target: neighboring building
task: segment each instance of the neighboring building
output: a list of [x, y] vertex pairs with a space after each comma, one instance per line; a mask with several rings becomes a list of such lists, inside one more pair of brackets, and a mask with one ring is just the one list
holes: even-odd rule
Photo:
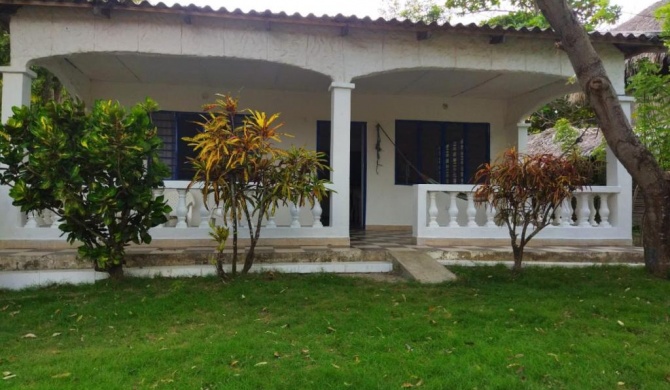
[[662, 31], [661, 25], [655, 16], [655, 11], [660, 7], [669, 3], [670, 3], [670, 0], [662, 0], [656, 2], [644, 9], [628, 20], [616, 26], [610, 30], [613, 33], [642, 34], [660, 34]]
[[[662, 33], [662, 29], [660, 21], [655, 17], [655, 13], [658, 8], [662, 6], [670, 3], [670, 0], [662, 0], [654, 3], [640, 12], [630, 19], [612, 28], [610, 32], [614, 34], [622, 34], [626, 35], [630, 34], [639, 35], [641, 34], [649, 36], [658, 35]], [[658, 49], [650, 52], [646, 51], [626, 59], [626, 80], [636, 72], [637, 68], [634, 63], [641, 58], [648, 58], [652, 61], [661, 65], [661, 72], [668, 75], [669, 69], [669, 65], [666, 48], [660, 46]]]
[[[194, 130], [191, 120], [220, 91], [241, 96], [241, 106], [282, 113], [285, 129], [297, 136], [291, 142], [330, 153], [334, 194], [316, 210], [280, 210], [261, 235], [266, 242], [348, 244], [350, 228], [387, 229], [412, 227], [418, 243], [508, 243], [508, 232], [493, 225], [492, 212], [474, 206], [470, 180], [477, 167], [509, 147], [526, 145], [527, 124], [520, 122], [541, 105], [578, 88], [566, 80], [574, 74], [568, 58], [556, 45], [556, 37], [551, 31], [481, 27], [474, 25], [429, 25], [405, 21], [347, 17], [308, 16], [220, 10], [187, 6], [124, 2], [0, 0], [0, 11], [11, 27], [11, 65], [1, 68], [4, 75], [2, 121], [6, 120], [12, 105], [29, 104], [31, 76], [29, 65], [41, 65], [57, 75], [67, 90], [89, 104], [96, 99], [117, 99], [128, 106], [150, 95], [164, 110], [153, 117], [165, 141], [164, 159], [173, 166], [173, 180], [166, 182], [166, 192], [175, 193], [178, 227], [154, 229], [151, 233], [158, 244], [199, 245], [209, 242], [206, 226], [210, 215], [196, 189], [187, 194], [184, 179], [189, 179], [183, 164], [186, 153], [179, 140]], [[608, 185], [577, 195], [577, 221], [573, 223], [570, 205], [556, 215], [556, 225], [540, 233], [537, 242], [630, 244], [631, 238], [630, 214], [631, 178], [613, 157], [608, 161]], [[48, 215], [24, 215], [11, 205], [7, 188], [0, 188], [0, 246], [66, 245]], [[659, 48], [662, 44], [655, 36], [596, 33], [590, 34], [626, 110], [632, 101], [624, 95], [624, 59], [630, 55]], [[595, 192], [605, 200], [598, 211], [592, 204]], [[399, 147], [394, 148], [376, 125], [384, 129]], [[420, 184], [427, 180], [444, 184]]]
[[[551, 154], [557, 156], [563, 154], [560, 144], [555, 139], [556, 129], [550, 128], [538, 133], [532, 134], [528, 136], [527, 152], [533, 154]], [[580, 141], [575, 144], [582, 155], [586, 156], [590, 156], [595, 149], [604, 142], [604, 138], [599, 128], [590, 128], [586, 129], [578, 129]]]

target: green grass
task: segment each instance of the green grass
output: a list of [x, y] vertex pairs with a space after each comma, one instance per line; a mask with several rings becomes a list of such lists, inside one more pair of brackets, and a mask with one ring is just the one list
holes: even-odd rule
[[[398, 389], [411, 386], [431, 389], [670, 389], [670, 284], [651, 278], [639, 269], [612, 268], [590, 269], [527, 269], [522, 277], [513, 278], [507, 269], [499, 268], [455, 269], [461, 280], [452, 285], [426, 286], [403, 283], [386, 283], [329, 275], [256, 275], [224, 285], [215, 279], [130, 279], [119, 283], [103, 282], [93, 286], [63, 286], [17, 292], [0, 291], [0, 373], [11, 378], [0, 381], [0, 388], [43, 389], [66, 388], [89, 389], [173, 388], [178, 389]], [[31, 332], [36, 338], [22, 337]]]

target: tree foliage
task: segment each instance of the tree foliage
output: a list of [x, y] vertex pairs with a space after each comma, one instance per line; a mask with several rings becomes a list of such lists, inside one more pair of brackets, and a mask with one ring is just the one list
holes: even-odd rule
[[595, 115], [587, 102], [583, 99], [578, 99], [571, 95], [567, 95], [554, 100], [546, 104], [530, 115], [529, 120], [531, 125], [529, 131], [534, 132], [540, 132], [550, 128], [554, 128], [561, 119], [565, 119], [573, 126], [577, 128], [585, 128], [598, 126]]
[[480, 204], [488, 204], [495, 209], [496, 223], [507, 227], [510, 235], [514, 258], [514, 271], [521, 271], [524, 248], [531, 239], [552, 222], [554, 211], [561, 206], [564, 200], [571, 198], [574, 191], [579, 190], [585, 185], [585, 178], [580, 167], [579, 157], [573, 153], [569, 157], [561, 156], [557, 157], [550, 154], [542, 154], [528, 155], [519, 153], [514, 148], [506, 150], [493, 164], [486, 164], [477, 171], [474, 181], [483, 183], [475, 190], [475, 199]]
[[[387, 0], [385, 6], [386, 16], [401, 17], [416, 21], [433, 22], [440, 22], [449, 21], [452, 16], [461, 16], [485, 13], [500, 13], [482, 23], [507, 27], [532, 27], [549, 28], [549, 24], [532, 0], [438, 0]], [[616, 23], [621, 13], [621, 8], [615, 5], [611, 5], [609, 0], [570, 0], [569, 3], [580, 21], [588, 31], [593, 30], [602, 25]]]
[[640, 140], [653, 154], [661, 168], [667, 171], [670, 170], [670, 75], [660, 73], [660, 65], [652, 62], [645, 58], [637, 63], [638, 72], [629, 79], [628, 91], [635, 97], [636, 107], [633, 117], [635, 121], [634, 129]]
[[149, 229], [166, 221], [165, 213], [170, 211], [161, 197], [152, 199], [152, 189], [163, 185], [163, 178], [168, 175], [167, 167], [159, 161], [156, 154], [161, 142], [149, 117], [149, 112], [155, 108], [155, 103], [149, 100], [126, 111], [118, 102], [97, 101], [88, 114], [82, 104], [68, 99], [61, 103], [52, 101], [44, 105], [14, 107], [14, 114], [2, 128], [7, 137], [0, 137], [0, 164], [7, 164], [0, 178], [0, 184], [9, 185], [13, 204], [25, 212], [40, 213], [48, 209], [59, 217], [59, 227], [70, 243], [77, 241], [82, 244], [78, 250], [80, 256], [93, 262], [97, 270], [107, 271], [114, 277], [121, 277], [125, 246], [131, 243], [150, 243]]
[[433, 23], [443, 23], [449, 21], [450, 16], [443, 6], [433, 0], [385, 0], [384, 8], [380, 10], [385, 18], [402, 18], [417, 22], [422, 21], [428, 24]]
[[[289, 201], [300, 206], [320, 200], [326, 193], [326, 181], [318, 178], [318, 172], [326, 168], [322, 154], [301, 148], [280, 149], [276, 145], [286, 134], [278, 132], [282, 125], [278, 122], [279, 114], [268, 115], [263, 112], [252, 110], [238, 111], [238, 100], [230, 96], [220, 95], [219, 99], [203, 108], [207, 111], [202, 124], [203, 131], [191, 138], [185, 138], [198, 154], [191, 161], [196, 170], [192, 183], [201, 183], [203, 199], [207, 199], [212, 193], [215, 205], [223, 210], [224, 221], [231, 220], [233, 231], [233, 249], [232, 272], [234, 277], [237, 272], [239, 220], [244, 219], [249, 229], [251, 245], [244, 262], [242, 273], [247, 273], [253, 265], [255, 248], [259, 239], [263, 218], [273, 213], [280, 204], [287, 205]], [[218, 256], [216, 263], [218, 276], [225, 277], [222, 256]], [[227, 238], [220, 229], [212, 234], [219, 244]], [[235, 121], [240, 113], [245, 114], [244, 119]]]

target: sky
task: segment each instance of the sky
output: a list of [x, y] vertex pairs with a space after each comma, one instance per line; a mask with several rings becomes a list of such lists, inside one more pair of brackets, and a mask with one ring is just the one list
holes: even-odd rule
[[[384, 0], [178, 0], [180, 4], [192, 3], [201, 6], [208, 5], [215, 9], [224, 7], [230, 10], [238, 8], [244, 11], [254, 10], [259, 11], [270, 10], [276, 12], [299, 13], [305, 15], [311, 13], [318, 15], [335, 15], [340, 13], [346, 16], [355, 15], [360, 17], [369, 16], [376, 18], [380, 16], [380, 9], [384, 4]], [[622, 6], [622, 16], [618, 22], [622, 22], [632, 17], [640, 11], [652, 4], [658, 0], [610, 0], [611, 3]], [[472, 20], [460, 20], [456, 19], [451, 22], [469, 22]], [[173, 0], [161, 0], [169, 4], [173, 3]]]

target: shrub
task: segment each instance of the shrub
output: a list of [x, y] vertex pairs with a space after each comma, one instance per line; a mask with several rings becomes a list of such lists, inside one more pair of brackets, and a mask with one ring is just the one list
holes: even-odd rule
[[[222, 208], [225, 220], [230, 220], [232, 225], [233, 247], [232, 272], [234, 277], [237, 272], [238, 244], [238, 223], [243, 217], [247, 223], [251, 244], [246, 256], [242, 273], [247, 273], [253, 265], [255, 248], [260, 236], [262, 220], [276, 209], [280, 204], [287, 205], [290, 201], [300, 206], [320, 200], [326, 192], [326, 181], [318, 178], [318, 171], [326, 168], [322, 154], [302, 148], [279, 149], [276, 145], [284, 134], [277, 132], [282, 125], [278, 122], [279, 114], [268, 115], [263, 112], [248, 110], [243, 111], [244, 119], [236, 121], [239, 116], [237, 99], [223, 95], [215, 103], [204, 106], [207, 112], [202, 121], [203, 132], [189, 138], [184, 138], [197, 152], [196, 158], [191, 159], [196, 171], [191, 184], [202, 183], [203, 200], [213, 193], [216, 206]], [[216, 260], [218, 276], [226, 277], [223, 268], [223, 258], [219, 255]], [[213, 235], [221, 247], [221, 239], [225, 234], [219, 228]]]
[[168, 175], [167, 167], [159, 161], [156, 154], [160, 141], [148, 115], [155, 107], [155, 103], [148, 99], [145, 103], [126, 109], [117, 102], [97, 101], [88, 114], [82, 103], [68, 100], [29, 107], [14, 107], [14, 114], [1, 129], [7, 135], [0, 138], [0, 163], [7, 165], [0, 177], [0, 183], [9, 185], [13, 204], [23, 211], [40, 213], [48, 209], [58, 216], [61, 228], [69, 243], [80, 241], [79, 256], [93, 262], [96, 270], [108, 271], [112, 277], [122, 277], [125, 248], [129, 243], [150, 243], [149, 229], [166, 221], [165, 213], [169, 211], [162, 198], [152, 199], [152, 188], [163, 185], [162, 179]]
[[509, 231], [514, 257], [514, 271], [520, 271], [522, 266], [523, 252], [526, 244], [551, 222], [554, 211], [567, 199], [571, 198], [574, 191], [582, 188], [585, 183], [585, 178], [579, 157], [574, 153], [566, 157], [562, 156], [556, 157], [550, 154], [538, 154], [532, 155], [520, 154], [513, 148], [505, 151], [500, 158], [492, 164], [485, 164], [476, 172], [475, 181], [484, 183], [476, 189], [475, 198], [479, 204], [486, 203], [496, 209], [496, 223], [505, 225]]

